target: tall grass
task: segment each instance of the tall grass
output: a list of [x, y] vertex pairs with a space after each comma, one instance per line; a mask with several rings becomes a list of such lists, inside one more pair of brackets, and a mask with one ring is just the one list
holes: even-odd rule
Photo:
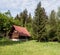
[[36, 42], [35, 40], [24, 42], [18, 42], [20, 41], [16, 42], [10, 41], [6, 40], [8, 41], [3, 40], [1, 41], [0, 42], [0, 55], [60, 55], [60, 43], [56, 42], [44, 42], [46, 43], [42, 42]]

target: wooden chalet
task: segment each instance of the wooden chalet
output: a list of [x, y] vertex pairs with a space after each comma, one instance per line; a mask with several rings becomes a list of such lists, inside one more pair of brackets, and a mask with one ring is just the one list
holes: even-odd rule
[[13, 25], [9, 33], [9, 38], [14, 41], [22, 40], [26, 40], [30, 39], [31, 34], [30, 36], [30, 34], [25, 27], [24, 27]]

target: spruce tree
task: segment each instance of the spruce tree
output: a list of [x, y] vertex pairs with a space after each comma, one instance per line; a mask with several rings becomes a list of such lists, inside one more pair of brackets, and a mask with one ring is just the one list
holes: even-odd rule
[[28, 15], [27, 13], [27, 9], [25, 9], [25, 11], [24, 9], [22, 13], [21, 11], [20, 15], [16, 14], [18, 15], [14, 18], [17, 19], [20, 21], [21, 26], [26, 27]]
[[60, 19], [60, 6], [58, 9], [57, 15]]
[[36, 37], [38, 41], [46, 41], [46, 36], [47, 38], [46, 33], [46, 29], [45, 24], [46, 26], [47, 17], [45, 11], [46, 10], [42, 7], [41, 6], [41, 2], [39, 2], [35, 11], [35, 15], [33, 21], [33, 26], [34, 24], [33, 29], [34, 33], [33, 33], [35, 37]]
[[28, 17], [26, 21], [27, 21], [26, 24], [26, 26], [32, 37], [33, 37], [32, 34], [32, 17], [30, 12], [28, 16]]
[[27, 19], [27, 23], [31, 23], [32, 21], [32, 17], [30, 12]]
[[15, 18], [16, 19], [20, 20], [20, 18], [18, 14], [17, 14]]
[[50, 18], [50, 26], [54, 26], [56, 23], [56, 12], [53, 10], [52, 9], [50, 16], [49, 20]]
[[50, 25], [49, 36], [49, 41], [53, 41], [55, 38], [57, 29], [56, 28], [56, 14], [54, 10], [52, 10], [50, 16], [49, 21]]
[[28, 9], [25, 9], [22, 14], [23, 26], [24, 27], [26, 27], [26, 21], [28, 17], [27, 10]]
[[60, 42], [60, 6], [58, 9], [56, 20], [57, 18], [57, 22], [56, 29], [57, 27], [56, 36], [57, 37], [59, 42]]

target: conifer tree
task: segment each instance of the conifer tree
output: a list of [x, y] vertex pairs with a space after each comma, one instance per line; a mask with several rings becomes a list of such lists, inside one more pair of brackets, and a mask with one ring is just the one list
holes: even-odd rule
[[16, 19], [18, 19], [19, 21], [20, 18], [18, 14], [17, 14], [15, 18]]
[[27, 26], [26, 25], [26, 21], [28, 17], [27, 10], [26, 8], [21, 15], [22, 15], [23, 27]]
[[52, 9], [50, 16], [50, 25], [53, 26], [56, 24], [56, 12], [53, 10]]
[[57, 28], [56, 34], [56, 38], [57, 36], [59, 43], [60, 41], [60, 6], [58, 9], [56, 20], [57, 18], [56, 30]]
[[28, 22], [26, 22], [26, 26], [32, 37], [32, 17], [30, 12], [26, 21]]
[[32, 17], [30, 12], [27, 19], [27, 23], [31, 23], [32, 21]]
[[21, 15], [16, 14], [18, 15], [14, 18], [17, 19], [20, 21], [21, 26], [26, 27], [27, 19], [28, 18], [27, 9], [24, 10], [24, 11], [19, 14]]
[[53, 41], [56, 35], [56, 30], [57, 32], [56, 25], [56, 12], [53, 10], [52, 9], [49, 20], [50, 26], [49, 37], [49, 41]]
[[46, 29], [45, 24], [46, 26], [47, 17], [45, 11], [46, 10], [42, 7], [41, 6], [41, 2], [39, 2], [35, 11], [35, 15], [33, 21], [33, 23], [34, 27], [33, 25], [34, 36], [36, 37], [38, 41], [46, 41], [47, 37], [46, 39], [47, 36], [46, 35]]

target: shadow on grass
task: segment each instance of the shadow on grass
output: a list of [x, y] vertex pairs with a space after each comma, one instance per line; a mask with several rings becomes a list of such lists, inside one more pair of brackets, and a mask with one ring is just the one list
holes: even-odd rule
[[36, 42], [46, 43], [51, 42], [55, 42], [60, 43], [60, 41], [37, 41], [36, 39]]
[[27, 41], [17, 41], [5, 40], [0, 40], [0, 46], [12, 45], [16, 44], [20, 44], [25, 42]]

